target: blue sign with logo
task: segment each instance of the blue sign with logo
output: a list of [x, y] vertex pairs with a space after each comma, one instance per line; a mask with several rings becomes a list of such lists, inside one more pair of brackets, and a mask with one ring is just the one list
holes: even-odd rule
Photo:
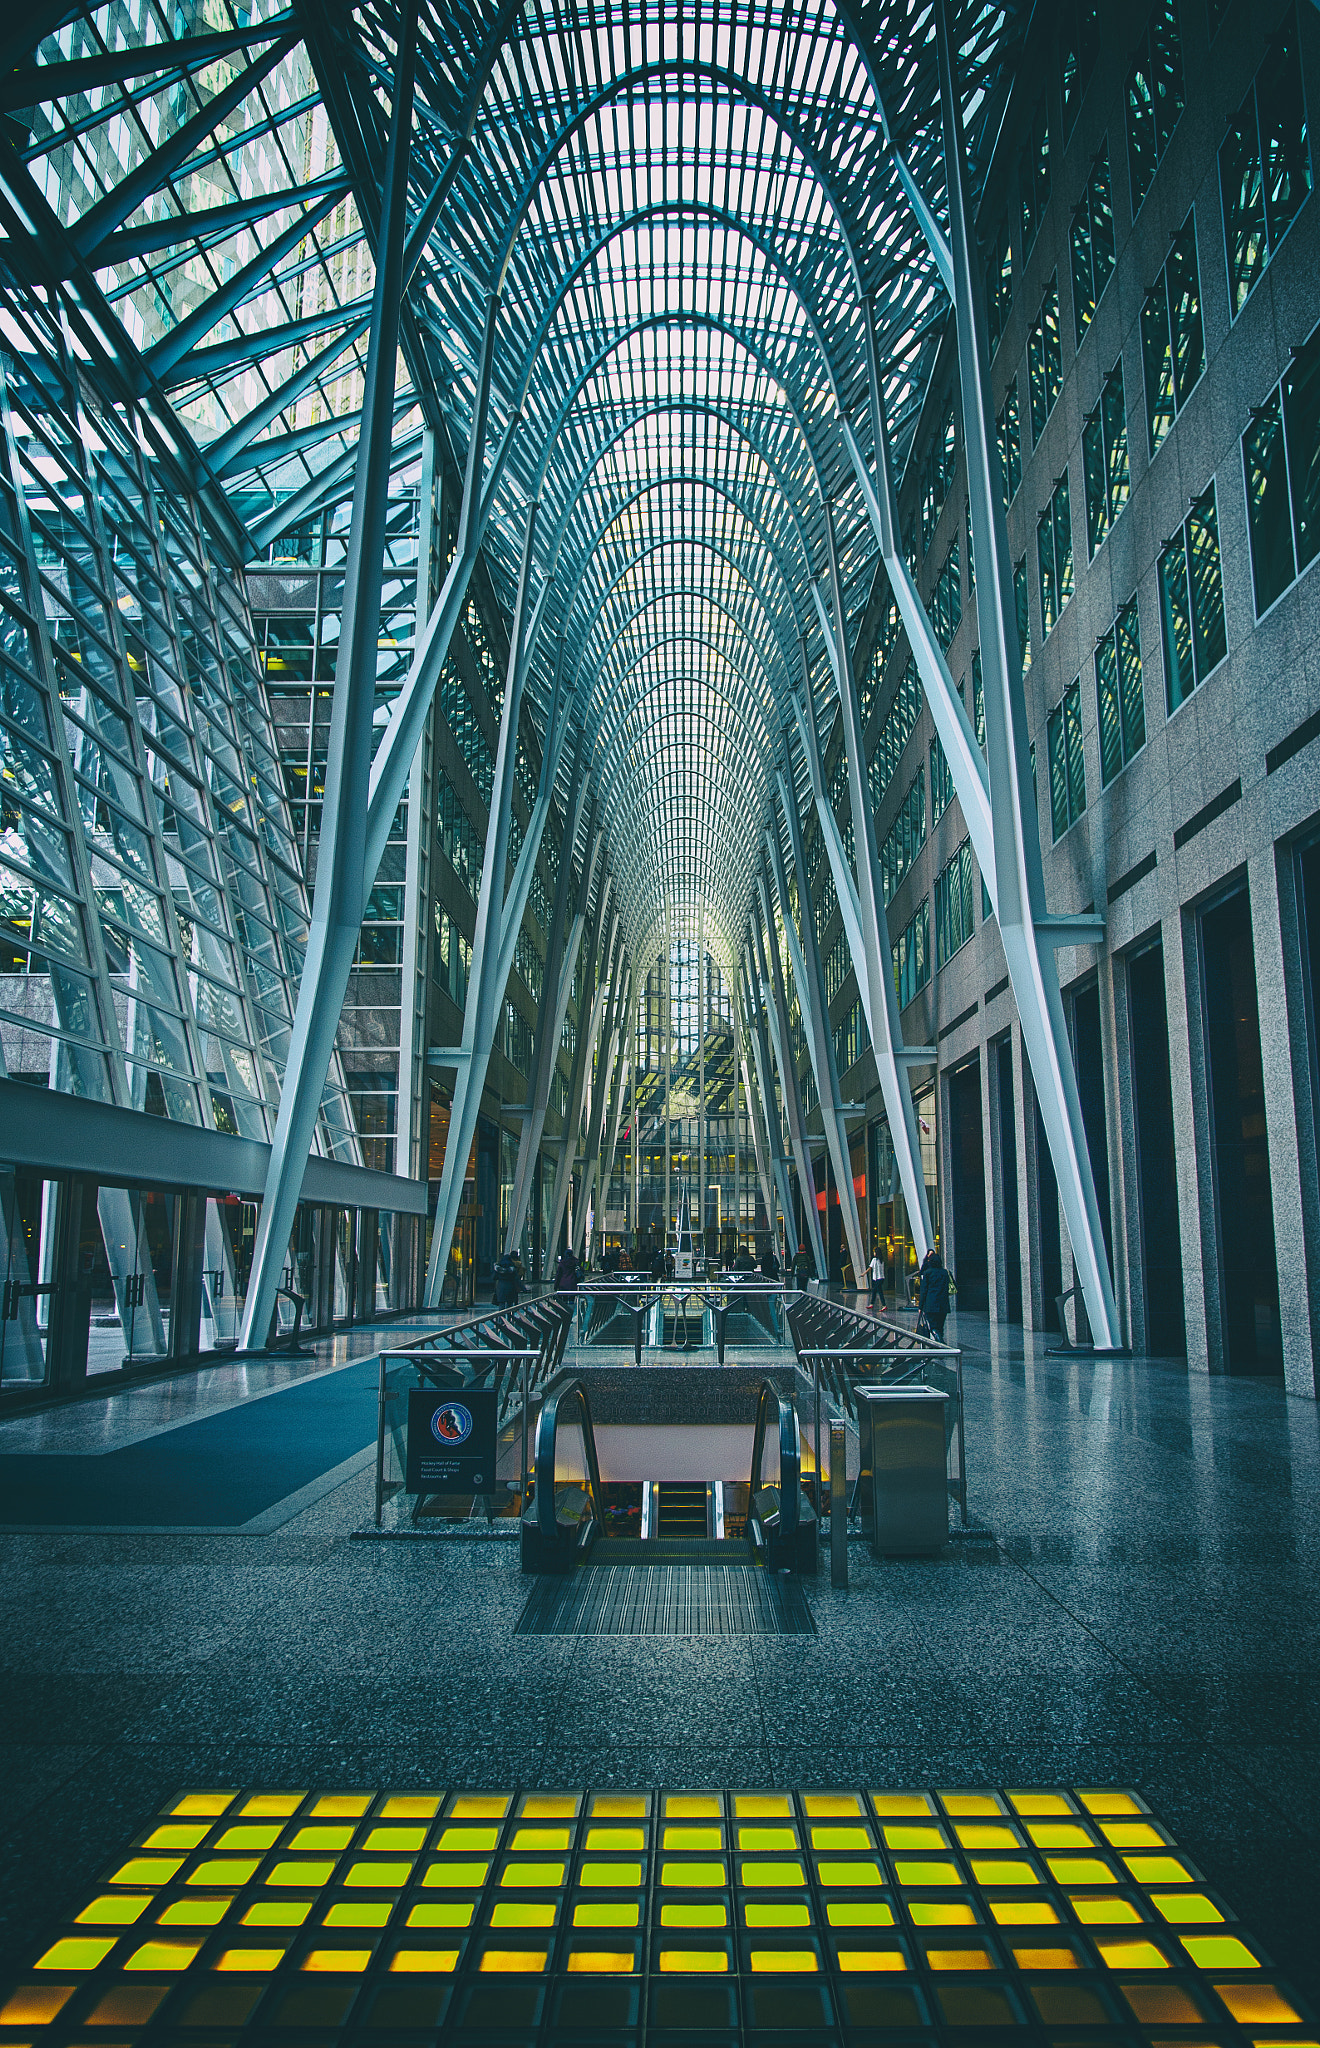
[[435, 1390], [412, 1390], [409, 1395], [405, 1489], [414, 1494], [493, 1492], [496, 1484], [497, 1421], [495, 1393], [489, 1389]]

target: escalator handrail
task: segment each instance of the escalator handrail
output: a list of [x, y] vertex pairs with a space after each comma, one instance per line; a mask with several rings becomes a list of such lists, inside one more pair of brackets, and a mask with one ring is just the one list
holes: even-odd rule
[[779, 1537], [786, 1540], [796, 1534], [800, 1517], [800, 1432], [795, 1404], [767, 1379], [762, 1381], [758, 1396], [750, 1483], [749, 1510], [754, 1510], [756, 1497], [762, 1486], [761, 1476], [768, 1409], [772, 1403], [777, 1403], [780, 1452], [780, 1480]]
[[549, 1389], [542, 1402], [535, 1439], [535, 1463], [536, 1481], [535, 1504], [540, 1535], [547, 1544], [557, 1545], [561, 1541], [555, 1510], [556, 1480], [555, 1468], [559, 1411], [562, 1402], [576, 1400], [580, 1407], [585, 1464], [587, 1468], [587, 1490], [599, 1531], [605, 1527], [599, 1466], [587, 1389], [582, 1380], [574, 1376]]

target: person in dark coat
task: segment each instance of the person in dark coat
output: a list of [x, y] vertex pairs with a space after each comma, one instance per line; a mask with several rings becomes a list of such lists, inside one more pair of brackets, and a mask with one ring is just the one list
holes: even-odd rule
[[556, 1291], [562, 1293], [576, 1293], [579, 1279], [579, 1268], [577, 1259], [572, 1247], [568, 1246], [560, 1254], [556, 1265], [555, 1280]]
[[923, 1262], [920, 1275], [918, 1299], [919, 1321], [923, 1318], [931, 1333], [940, 1343], [944, 1341], [945, 1325], [950, 1306], [950, 1277], [937, 1247], [932, 1246]]
[[808, 1280], [813, 1276], [814, 1264], [805, 1242], [801, 1242], [793, 1262], [793, 1271], [795, 1283], [799, 1289], [805, 1290]]
[[651, 1264], [651, 1278], [655, 1281], [663, 1281], [666, 1276], [666, 1265], [663, 1247], [657, 1246]]
[[780, 1276], [780, 1267], [772, 1243], [762, 1256], [760, 1269], [764, 1277], [777, 1280]]

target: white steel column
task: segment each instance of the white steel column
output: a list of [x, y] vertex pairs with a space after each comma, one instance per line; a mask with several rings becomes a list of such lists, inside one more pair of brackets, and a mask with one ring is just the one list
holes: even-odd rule
[[554, 1258], [567, 1202], [583, 1107], [594, 998], [593, 993], [600, 942], [611, 891], [611, 878], [604, 874], [599, 881], [597, 906], [583, 980], [583, 1000], [579, 1013], [567, 1104], [553, 1194], [551, 1227], [547, 1247], [548, 1255]]
[[1082, 1292], [1097, 1350], [1119, 1350], [1123, 1339], [1106, 1253], [1056, 967], [1056, 946], [1102, 943], [1102, 919], [1051, 918], [1046, 910], [1039, 826], [1031, 777], [1012, 571], [993, 425], [983, 290], [970, 207], [961, 109], [945, 0], [935, 2], [957, 335], [970, 505], [977, 571], [976, 595], [984, 688], [998, 921]]
[[[758, 977], [771, 992], [774, 1001], [768, 1012], [802, 1200], [817, 1274], [829, 1280], [808, 1139], [794, 1060], [787, 1002], [764, 867], [758, 874], [757, 882], [769, 959], [769, 972], [761, 951], [761, 929], [754, 916], [751, 922]], [[786, 931], [791, 923], [785, 910], [784, 919]], [[786, 1213], [792, 1215], [791, 1201]]]

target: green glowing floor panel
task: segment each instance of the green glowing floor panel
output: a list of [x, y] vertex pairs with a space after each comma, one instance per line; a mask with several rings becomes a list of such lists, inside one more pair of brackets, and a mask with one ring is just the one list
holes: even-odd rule
[[81, 1895], [22, 1978], [0, 1997], [0, 2048], [154, 2048], [158, 2042], [205, 2048], [333, 2048], [343, 2043], [621, 2044], [621, 2048], [805, 2042], [824, 2048], [883, 2041], [905, 2048], [1025, 2039], [1054, 2048], [1250, 2048], [1318, 2042], [1311, 2015], [1138, 1796], [1118, 1788], [785, 1792], [271, 1792], [200, 1788], [178, 1793]]

